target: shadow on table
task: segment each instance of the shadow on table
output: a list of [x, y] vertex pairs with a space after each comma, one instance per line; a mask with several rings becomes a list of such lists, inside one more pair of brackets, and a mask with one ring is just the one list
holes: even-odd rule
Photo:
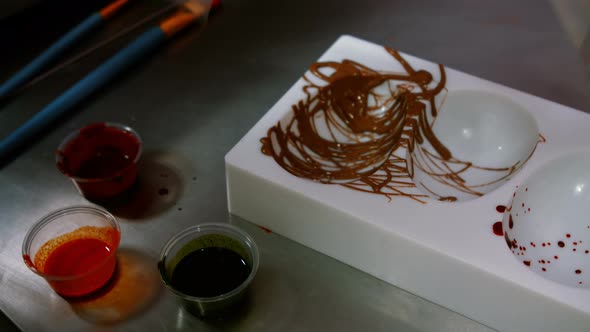
[[[261, 266], [255, 278], [250, 286], [249, 293], [243, 308], [241, 311], [237, 311], [235, 315], [227, 317], [222, 320], [205, 322], [209, 327], [213, 327], [221, 331], [228, 330], [234, 330], [239, 331], [243, 329], [251, 331], [259, 330], [278, 331], [282, 331], [287, 330], [290, 324], [295, 317], [297, 302], [295, 294], [296, 291], [290, 283], [281, 276], [282, 272], [271, 267]], [[255, 321], [250, 317], [257, 317]]]
[[127, 320], [140, 314], [149, 308], [156, 300], [161, 293], [162, 285], [156, 269], [156, 260], [134, 249], [124, 248], [118, 250], [118, 264], [115, 274], [112, 279], [103, 289], [87, 297], [68, 300], [74, 312], [82, 319], [96, 325], [110, 325]]
[[1, 310], [0, 313], [0, 331], [7, 332], [20, 332], [20, 329], [4, 314]]
[[169, 209], [175, 205], [182, 194], [184, 187], [182, 175], [176, 166], [179, 162], [183, 162], [182, 157], [167, 152], [159, 151], [147, 151], [141, 158], [138, 165], [138, 178], [134, 186], [125, 194], [116, 200], [111, 202], [102, 204], [105, 208], [118, 217], [134, 220], [143, 219], [153, 217]]
[[297, 319], [295, 316], [297, 307], [301, 303], [297, 303], [296, 289], [281, 276], [281, 272], [275, 269], [261, 266], [242, 303], [232, 312], [221, 317], [201, 319], [191, 314], [179, 305], [175, 322], [177, 330], [214, 331], [282, 331], [287, 330], [292, 322]]

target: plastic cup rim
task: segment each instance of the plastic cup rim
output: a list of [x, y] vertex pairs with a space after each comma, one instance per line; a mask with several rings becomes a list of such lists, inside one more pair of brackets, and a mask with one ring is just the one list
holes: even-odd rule
[[[118, 233], [120, 233], [120, 227], [118, 222], [112, 214], [105, 210], [94, 206], [86, 205], [76, 205], [56, 210], [44, 216], [29, 228], [25, 236], [22, 247], [22, 255], [28, 268], [33, 272], [49, 281], [64, 281], [80, 279], [85, 277], [99, 270], [114, 256], [116, 256], [117, 251], [120, 240], [118, 241], [116, 246], [109, 256], [105, 258], [103, 262], [90, 270], [80, 274], [64, 276], [58, 276], [44, 273], [38, 270], [34, 265], [34, 257], [29, 256], [29, 250], [33, 239], [46, 225], [63, 216], [74, 213], [91, 213], [105, 218]], [[29, 257], [30, 263], [28, 263], [25, 257]]]
[[[158, 262], [158, 268], [162, 281], [166, 287], [179, 297], [192, 302], [205, 303], [219, 302], [240, 293], [250, 284], [257, 272], [259, 265], [259, 250], [257, 245], [250, 235], [238, 227], [228, 223], [204, 223], [186, 228], [172, 236], [163, 247], [160, 254], [160, 258]], [[211, 230], [212, 232], [207, 234], [223, 234], [221, 235], [233, 234], [242, 237], [242, 239], [238, 239], [246, 248], [252, 256], [252, 266], [249, 276], [239, 286], [226, 293], [210, 297], [199, 297], [186, 294], [174, 288], [169, 282], [165, 274], [165, 263], [169, 249], [179, 240], [192, 234], [204, 231]], [[198, 238], [198, 235], [193, 238]]]
[[114, 178], [123, 173], [130, 167], [138, 162], [143, 150], [143, 141], [140, 135], [131, 127], [123, 124], [111, 122], [94, 122], [96, 123], [91, 123], [68, 134], [62, 141], [58, 147], [56, 154], [56, 164], [58, 166], [63, 157], [59, 153], [63, 152], [70, 142], [72, 142], [75, 138], [79, 136], [81, 130], [90, 126], [101, 124], [127, 132], [133, 135], [139, 142], [138, 150], [132, 163], [109, 176], [104, 178], [87, 178], [79, 177], [66, 173], [61, 167], [57, 167], [60, 171], [63, 174], [76, 182], [82, 183], [95, 182], [100, 182]]

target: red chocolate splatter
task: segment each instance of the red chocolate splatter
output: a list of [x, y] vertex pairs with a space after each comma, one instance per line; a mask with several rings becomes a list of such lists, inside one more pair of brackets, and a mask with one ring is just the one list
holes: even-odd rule
[[502, 205], [498, 205], [497, 207], [496, 205], [496, 211], [499, 213], [504, 213], [506, 209], [506, 206]]
[[493, 229], [493, 233], [498, 236], [502, 236], [504, 235], [502, 222], [500, 221], [494, 223], [492, 229]]
[[513, 215], [509, 214], [509, 228], [512, 229], [514, 225], [512, 216]]
[[554, 256], [554, 259], [558, 260], [556, 259], [560, 258], [558, 256]]
[[569, 238], [571, 237], [571, 234], [567, 233], [569, 234], [566, 234], [566, 237]]
[[575, 271], [576, 274], [580, 274], [583, 272], [579, 269], [578, 269], [576, 270]]
[[565, 245], [563, 241], [559, 241], [558, 244], [559, 247], [563, 248]]
[[261, 226], [258, 227], [265, 232], [267, 234], [271, 234], [272, 232], [271, 230], [265, 227]]
[[[507, 245], [510, 249], [516, 248], [515, 240], [513, 241], [510, 239], [507, 233], [504, 233], [504, 237]], [[514, 250], [511, 251], [514, 253]]]
[[543, 267], [542, 270], [544, 272], [546, 272], [546, 268]]
[[523, 261], [523, 264], [530, 267], [531, 266], [531, 262], [529, 261]]

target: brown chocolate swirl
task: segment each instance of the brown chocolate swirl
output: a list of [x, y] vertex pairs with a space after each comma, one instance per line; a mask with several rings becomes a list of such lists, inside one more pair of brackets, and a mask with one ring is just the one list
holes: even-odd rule
[[436, 138], [431, 129], [426, 111], [430, 110], [431, 119], [437, 116], [435, 97], [444, 90], [446, 77], [444, 67], [440, 65], [440, 80], [432, 89], [433, 77], [429, 72], [422, 70], [416, 71], [394, 50], [385, 48], [402, 66], [407, 73], [381, 73], [350, 60], [314, 63], [310, 68], [310, 77], [305, 76], [307, 84], [303, 89], [306, 97], [293, 106], [291, 114], [269, 129], [266, 137], [262, 139], [262, 152], [273, 157], [280, 166], [294, 175], [323, 183], [340, 183], [351, 189], [393, 196], [402, 195], [418, 199], [425, 196], [418, 193], [411, 193], [415, 187], [409, 178], [404, 159], [392, 153], [399, 148], [413, 148], [413, 140], [428, 140], [444, 158], [450, 158], [451, 154]]
[[[480, 197], [479, 187], [505, 180], [515, 172], [517, 164], [507, 168], [485, 168], [454, 158], [450, 151], [438, 139], [432, 129], [446, 92], [446, 74], [443, 66], [439, 64], [440, 78], [435, 82], [432, 74], [424, 70], [415, 70], [396, 50], [384, 48], [403, 67], [404, 73], [385, 73], [376, 71], [359, 63], [349, 60], [338, 62], [321, 62], [312, 64], [308, 73], [304, 78], [306, 84], [303, 88], [305, 97], [292, 106], [292, 112], [268, 130], [266, 137], [261, 139], [263, 153], [272, 157], [283, 168], [294, 175], [322, 183], [339, 184], [347, 188], [363, 192], [383, 195], [390, 199], [395, 196], [403, 196], [424, 203], [424, 198], [429, 196], [444, 201], [457, 201], [456, 197], [436, 193], [421, 184], [426, 194], [419, 191], [412, 180], [415, 166], [441, 184]], [[488, 184], [468, 184], [462, 177], [463, 172], [472, 168], [493, 172], [508, 173]], [[404, 158], [406, 151], [414, 152], [421, 157], [416, 160]], [[423, 147], [425, 142], [433, 148], [434, 154]]]

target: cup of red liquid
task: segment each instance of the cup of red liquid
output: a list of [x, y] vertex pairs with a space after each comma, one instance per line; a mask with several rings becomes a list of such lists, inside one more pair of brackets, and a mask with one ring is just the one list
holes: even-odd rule
[[134, 183], [137, 177], [137, 163], [140, 157], [143, 143], [138, 133], [128, 126], [106, 122], [91, 124], [72, 133], [63, 140], [56, 153], [56, 163], [59, 170], [71, 179], [82, 196], [94, 201], [105, 201], [118, 196], [128, 190]]
[[35, 273], [44, 278], [57, 293], [65, 297], [77, 297], [87, 295], [103, 287], [113, 276], [116, 266], [116, 253], [120, 240], [120, 229], [117, 221], [113, 215], [106, 211], [92, 206], [73, 206], [52, 212], [33, 225], [26, 235], [23, 243], [22, 254], [26, 265]]

